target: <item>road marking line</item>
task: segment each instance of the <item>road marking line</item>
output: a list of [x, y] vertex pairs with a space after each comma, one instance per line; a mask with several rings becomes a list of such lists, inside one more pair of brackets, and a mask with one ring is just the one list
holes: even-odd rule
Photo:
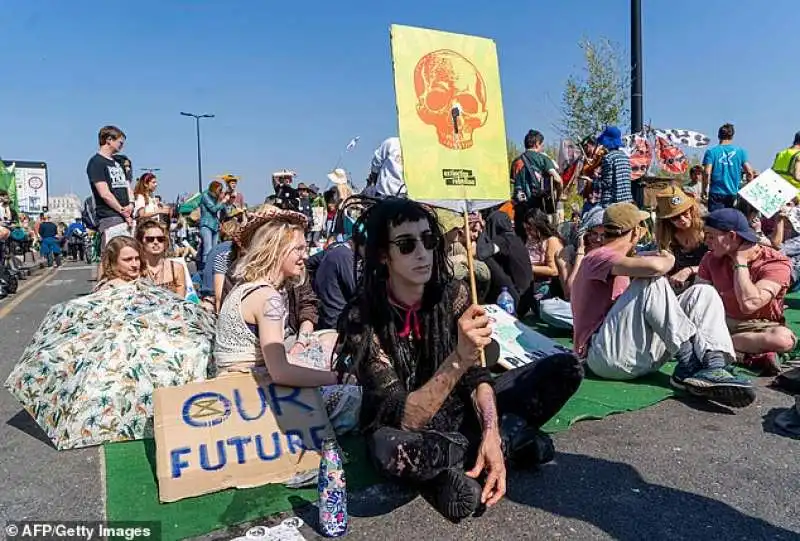
[[60, 267], [61, 271], [66, 271], [87, 270], [93, 270], [97, 268], [97, 265], [86, 265], [84, 266], [64, 266]]
[[14, 298], [4, 306], [0, 307], [0, 320], [6, 316], [23, 301], [33, 293], [40, 288], [58, 271], [55, 267], [47, 270], [42, 276], [32, 282], [28, 282], [28, 286], [21, 291], [14, 295]]

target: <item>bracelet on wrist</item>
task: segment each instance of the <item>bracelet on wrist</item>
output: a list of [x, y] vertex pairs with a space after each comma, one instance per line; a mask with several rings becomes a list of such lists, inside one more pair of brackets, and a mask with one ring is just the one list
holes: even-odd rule
[[748, 269], [749, 267], [749, 265], [745, 264], [735, 263], [733, 267], [735, 269], [741, 268]]

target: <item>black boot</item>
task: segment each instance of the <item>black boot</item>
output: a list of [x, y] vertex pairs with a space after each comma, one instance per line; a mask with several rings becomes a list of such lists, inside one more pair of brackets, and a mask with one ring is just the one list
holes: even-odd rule
[[555, 452], [552, 440], [548, 435], [535, 428], [529, 426], [525, 420], [515, 414], [503, 414], [500, 424], [502, 442], [507, 462], [510, 467], [516, 469], [530, 469], [549, 462], [553, 460]]
[[452, 521], [457, 522], [475, 513], [480, 508], [482, 488], [478, 481], [469, 477], [459, 468], [451, 468], [442, 472], [430, 482], [428, 491], [431, 503], [444, 517]]

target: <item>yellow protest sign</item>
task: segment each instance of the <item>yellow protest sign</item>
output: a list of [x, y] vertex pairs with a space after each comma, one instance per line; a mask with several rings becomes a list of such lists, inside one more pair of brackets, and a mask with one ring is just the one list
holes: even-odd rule
[[392, 24], [391, 37], [395, 84], [404, 174], [409, 196], [417, 200], [435, 203], [450, 200], [462, 200], [494, 202], [509, 199], [509, 188], [505, 130], [496, 46], [491, 39]]

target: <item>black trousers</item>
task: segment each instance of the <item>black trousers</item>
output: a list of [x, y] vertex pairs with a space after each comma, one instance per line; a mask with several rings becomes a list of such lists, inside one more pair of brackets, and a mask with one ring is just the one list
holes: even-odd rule
[[[390, 427], [383, 427], [374, 432], [368, 439], [370, 455], [378, 470], [383, 474], [396, 480], [424, 484], [452, 465], [445, 464], [441, 457], [455, 453], [464, 458], [457, 467], [473, 464], [481, 441], [482, 430], [475, 415], [468, 415], [458, 432], [446, 433], [430, 431], [408, 431]], [[583, 366], [573, 354], [565, 353], [550, 356], [520, 368], [506, 372], [495, 380], [495, 391], [499, 418], [508, 413], [516, 415], [526, 421], [529, 426], [539, 428], [555, 415], [577, 390], [583, 377]]]

